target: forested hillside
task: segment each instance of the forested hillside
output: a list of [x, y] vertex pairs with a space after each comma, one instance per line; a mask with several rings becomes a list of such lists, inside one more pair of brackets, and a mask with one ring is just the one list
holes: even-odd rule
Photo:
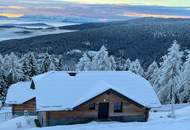
[[142, 18], [133, 20], [119, 22], [99, 23], [91, 23], [73, 26], [59, 27], [63, 29], [78, 30], [78, 31], [62, 34], [58, 34], [43, 36], [29, 38], [17, 40], [12, 40], [0, 42], [1, 47], [0, 52], [2, 54], [6, 54], [11, 52], [24, 53], [29, 51], [38, 52], [47, 52], [51, 54], [62, 54], [66, 62], [70, 63], [71, 62], [77, 63], [79, 59], [86, 51], [93, 50], [97, 51], [103, 44], [108, 49], [111, 55], [118, 57], [130, 58], [131, 60], [139, 59], [144, 68], [145, 68], [151, 63], [155, 60], [159, 62], [161, 60], [161, 56], [165, 54], [173, 41], [176, 39], [183, 49], [190, 48], [190, 19], [169, 19], [147, 18]]
[[47, 53], [43, 53], [39, 54], [31, 52], [29, 52], [23, 55], [19, 56], [14, 53], [4, 56], [0, 55], [0, 100], [4, 101], [6, 96], [7, 90], [11, 84], [21, 81], [30, 80], [33, 76], [51, 71], [75, 71], [81, 73], [78, 71], [130, 71], [136, 74], [141, 76], [150, 81], [161, 102], [165, 104], [173, 102], [174, 103], [179, 103], [190, 102], [190, 97], [189, 93], [190, 89], [190, 76], [189, 78], [190, 70], [190, 50], [182, 50], [177, 41], [173, 41], [172, 46], [168, 49], [166, 54], [162, 56], [162, 60], [158, 63], [155, 61], [149, 65], [147, 69], [143, 69], [139, 59], [134, 60], [121, 58], [118, 58], [112, 55], [110, 55], [106, 47], [102, 46], [98, 51], [88, 51], [83, 54], [78, 63], [69, 65], [65, 63], [64, 59], [62, 55], [51, 55]]

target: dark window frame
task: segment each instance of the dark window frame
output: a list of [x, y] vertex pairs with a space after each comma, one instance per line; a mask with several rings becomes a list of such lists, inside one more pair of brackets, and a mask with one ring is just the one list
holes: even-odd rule
[[95, 110], [96, 108], [96, 104], [94, 103], [89, 103], [89, 110]]
[[115, 102], [113, 105], [113, 109], [115, 113], [119, 113], [123, 112], [123, 103], [121, 102]]

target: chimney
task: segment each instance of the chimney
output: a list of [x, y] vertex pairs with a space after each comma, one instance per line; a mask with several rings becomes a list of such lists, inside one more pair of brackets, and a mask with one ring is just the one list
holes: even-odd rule
[[71, 76], [76, 76], [77, 74], [77, 72], [69, 72], [67, 73]]

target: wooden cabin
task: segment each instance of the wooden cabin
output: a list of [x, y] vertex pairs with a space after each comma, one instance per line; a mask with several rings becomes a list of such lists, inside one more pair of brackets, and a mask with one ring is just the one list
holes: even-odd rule
[[[39, 115], [39, 119], [41, 120], [43, 126], [51, 126], [56, 125], [71, 124], [86, 123], [94, 120], [95, 121], [118, 121], [125, 122], [138, 121], [142, 122], [147, 121], [149, 115], [148, 115], [150, 108], [145, 107], [122, 95], [111, 89], [101, 94], [82, 104], [76, 107], [72, 110], [58, 111], [52, 111], [44, 112], [40, 113], [43, 115]], [[45, 116], [45, 119], [44, 117], [40, 116]]]
[[16, 116], [20, 116], [25, 114], [32, 115], [36, 114], [36, 101], [34, 92], [35, 91], [30, 88], [31, 84], [30, 80], [25, 82], [19, 82], [10, 86], [8, 90], [7, 96], [6, 99], [6, 104], [10, 105], [12, 108], [12, 114]]
[[137, 121], [142, 122], [147, 121], [149, 116], [149, 112], [152, 107], [159, 107], [160, 103], [152, 87], [148, 81], [141, 77], [134, 74], [130, 72], [81, 72], [74, 75], [63, 72], [50, 72], [46, 76], [40, 79], [34, 88], [37, 90], [36, 96], [37, 100], [37, 105], [38, 117], [39, 121], [42, 126], [49, 126], [62, 125], [73, 124], [86, 123], [92, 121], [117, 121], [126, 122]]
[[27, 114], [30, 115], [35, 115], [36, 113], [36, 99], [34, 98], [31, 99], [21, 104], [12, 104], [12, 114], [15, 115], [20, 115], [18, 116]]

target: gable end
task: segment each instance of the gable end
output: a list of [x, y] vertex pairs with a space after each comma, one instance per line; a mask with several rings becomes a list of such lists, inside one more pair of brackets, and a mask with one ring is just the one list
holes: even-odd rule
[[86, 101], [73, 108], [73, 110], [74, 110], [87, 103], [96, 98], [105, 94], [113, 93], [113, 94], [117, 95], [117, 96], [122, 98], [135, 105], [140, 108], [144, 108], [148, 110], [149, 110], [149, 108], [143, 105], [138, 103], [135, 101], [120, 93], [112, 89], [109, 89], [104, 92], [94, 97], [93, 97]]

